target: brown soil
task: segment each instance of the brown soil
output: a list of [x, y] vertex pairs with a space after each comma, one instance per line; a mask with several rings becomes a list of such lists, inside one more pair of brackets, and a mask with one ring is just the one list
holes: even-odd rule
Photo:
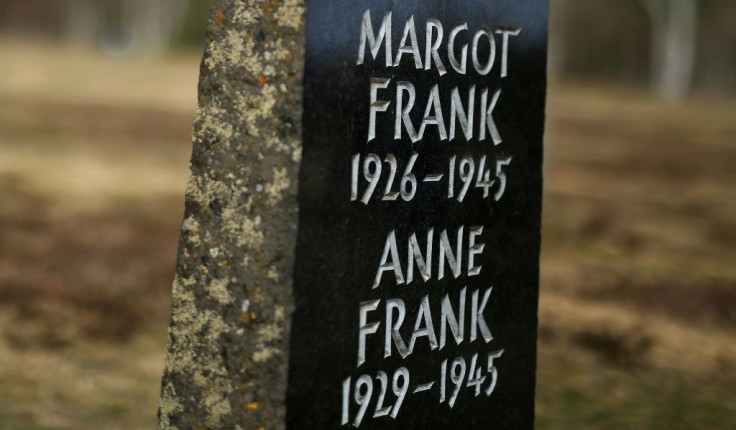
[[[15, 62], [11, 73], [0, 77], [0, 339], [0, 427], [18, 429], [152, 428], [154, 424], [179, 226], [183, 210], [198, 59], [194, 57], [144, 65], [110, 61], [80, 54], [52, 55], [44, 48], [22, 50], [0, 43], [0, 54], [66, 75], [34, 82]], [[550, 93], [541, 281], [538, 428], [655, 429], [729, 428], [736, 410], [736, 216], [736, 139], [735, 104], [693, 101], [680, 105], [665, 104], [638, 93], [556, 85]], [[52, 83], [91, 80], [98, 83], [75, 99]], [[98, 74], [119, 78], [130, 88], [104, 90]], [[145, 82], [146, 71], [157, 78], [155, 86]], [[186, 66], [196, 73], [175, 72]]]

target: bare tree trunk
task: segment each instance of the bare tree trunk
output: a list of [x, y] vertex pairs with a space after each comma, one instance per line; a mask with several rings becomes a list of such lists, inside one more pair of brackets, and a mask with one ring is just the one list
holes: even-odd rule
[[166, 51], [183, 24], [189, 4], [189, 0], [126, 0], [123, 16], [123, 23], [134, 36], [138, 51], [148, 54], [159, 55]]
[[672, 100], [679, 100], [687, 96], [690, 91], [694, 73], [696, 57], [697, 18], [697, 0], [642, 0], [649, 15], [652, 26], [652, 40], [651, 51], [653, 83], [657, 91], [662, 97]]
[[697, 5], [695, 0], [670, 0], [670, 7], [668, 15], [668, 26], [665, 41], [663, 74], [660, 83], [660, 93], [669, 99], [681, 99], [689, 93], [693, 78], [696, 58]]
[[560, 78], [564, 72], [566, 60], [567, 30], [569, 18], [570, 0], [555, 0], [550, 3], [550, 23], [549, 46], [548, 74], [551, 78], [556, 79]]

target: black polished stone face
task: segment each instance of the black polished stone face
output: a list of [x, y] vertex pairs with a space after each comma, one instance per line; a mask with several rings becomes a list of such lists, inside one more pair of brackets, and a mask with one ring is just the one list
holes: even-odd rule
[[358, 428], [381, 429], [533, 429], [544, 112], [548, 6], [546, 0], [500, 0], [344, 1], [308, 0], [304, 108], [304, 148], [300, 179], [299, 234], [294, 272], [295, 310], [292, 325], [287, 415], [289, 429]]

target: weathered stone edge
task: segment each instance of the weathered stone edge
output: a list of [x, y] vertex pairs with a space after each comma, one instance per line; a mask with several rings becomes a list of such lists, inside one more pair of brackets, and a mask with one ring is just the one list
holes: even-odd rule
[[293, 297], [291, 276], [297, 228], [297, 182], [301, 153], [302, 77], [304, 61], [305, 4], [303, 0], [210, 0], [207, 42], [200, 72], [199, 105], [194, 126], [191, 174], [186, 193], [186, 206], [173, 289], [172, 314], [159, 413], [159, 429], [280, 429], [285, 427], [285, 404], [288, 369], [288, 346]]

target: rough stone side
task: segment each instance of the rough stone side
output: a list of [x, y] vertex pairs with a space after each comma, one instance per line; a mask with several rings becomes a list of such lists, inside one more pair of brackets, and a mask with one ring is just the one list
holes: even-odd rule
[[200, 71], [199, 104], [194, 127], [191, 174], [186, 194], [186, 206], [173, 289], [173, 307], [159, 415], [159, 429], [284, 429], [290, 315], [292, 310], [292, 288], [291, 275], [297, 228], [297, 181], [301, 150], [301, 110], [305, 7], [302, 0], [211, 0], [206, 49]]

